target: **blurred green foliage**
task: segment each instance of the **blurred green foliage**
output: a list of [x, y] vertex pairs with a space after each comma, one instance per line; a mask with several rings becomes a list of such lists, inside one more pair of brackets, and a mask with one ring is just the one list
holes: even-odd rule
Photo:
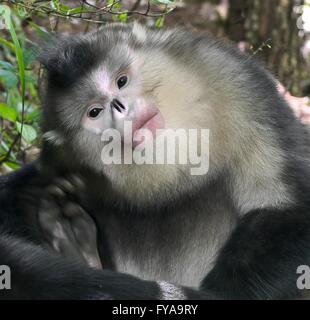
[[38, 107], [39, 101], [37, 84], [38, 78], [38, 67], [34, 69], [33, 64], [36, 58], [37, 48], [35, 44], [28, 40], [23, 31], [21, 23], [23, 18], [20, 10], [13, 10], [7, 6], [0, 5], [0, 14], [2, 18], [2, 25], [3, 31], [0, 37], [0, 121], [0, 164], [2, 173], [18, 168], [21, 164], [26, 151], [30, 149], [32, 145], [37, 143], [39, 111]]

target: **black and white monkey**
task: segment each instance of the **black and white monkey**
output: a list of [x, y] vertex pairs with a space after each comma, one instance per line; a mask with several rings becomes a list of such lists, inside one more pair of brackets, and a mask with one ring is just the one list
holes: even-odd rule
[[[308, 130], [296, 119], [278, 91], [273, 77], [251, 58], [230, 47], [208, 37], [179, 30], [161, 31], [148, 29], [138, 25], [111, 24], [87, 35], [71, 36], [52, 45], [43, 52], [41, 60], [47, 71], [47, 86], [43, 106], [42, 128], [45, 140], [39, 161], [1, 179], [0, 212], [0, 264], [11, 266], [12, 290], [0, 290], [0, 298], [140, 299], [277, 299], [302, 298], [305, 293], [297, 288], [297, 267], [310, 264], [310, 143]], [[107, 128], [120, 129], [126, 119], [131, 120], [135, 128], [209, 129], [210, 165], [206, 175], [191, 175], [189, 165], [103, 164], [102, 157], [103, 142], [100, 134]], [[55, 250], [46, 247], [46, 240], [50, 243]]]

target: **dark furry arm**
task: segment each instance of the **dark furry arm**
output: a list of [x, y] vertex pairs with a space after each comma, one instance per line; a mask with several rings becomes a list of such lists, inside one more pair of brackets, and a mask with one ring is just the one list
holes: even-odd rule
[[12, 174], [0, 177], [0, 265], [7, 265], [11, 271], [11, 289], [0, 289], [0, 299], [137, 299], [151, 299], [178, 298], [197, 299], [203, 297], [199, 291], [178, 287], [168, 284], [163, 285], [169, 292], [163, 292], [163, 287], [160, 283], [141, 280], [132, 276], [110, 271], [102, 271], [90, 268], [78, 260], [66, 258], [48, 249], [45, 245], [36, 222], [35, 204], [40, 200], [40, 191], [49, 182], [41, 177], [35, 165], [30, 165]]
[[289, 299], [302, 297], [303, 292], [298, 289], [296, 283], [298, 276], [296, 272], [299, 265], [310, 265], [310, 211], [305, 208], [296, 207], [286, 210], [263, 209], [254, 211], [241, 218], [237, 227], [230, 239], [222, 250], [212, 271], [207, 275], [202, 284], [201, 288], [206, 291], [212, 292], [222, 298], [227, 299]]

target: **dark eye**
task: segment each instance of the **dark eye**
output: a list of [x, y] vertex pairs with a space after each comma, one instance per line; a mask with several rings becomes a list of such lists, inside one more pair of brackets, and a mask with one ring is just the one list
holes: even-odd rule
[[98, 117], [103, 110], [103, 107], [99, 105], [97, 105], [92, 107], [91, 107], [88, 112], [88, 117], [94, 119]]
[[128, 81], [128, 77], [126, 75], [122, 75], [124, 76], [119, 77], [117, 81], [117, 85], [119, 89], [120, 89], [126, 85]]

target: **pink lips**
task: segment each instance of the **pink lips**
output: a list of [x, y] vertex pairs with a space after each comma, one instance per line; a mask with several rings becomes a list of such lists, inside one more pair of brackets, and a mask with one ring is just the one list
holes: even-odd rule
[[145, 121], [141, 122], [143, 121], [139, 121], [140, 123], [137, 123], [137, 126], [135, 131], [143, 128], [152, 131], [153, 134], [155, 134], [156, 129], [160, 129], [164, 127], [164, 120], [159, 111], [158, 113], [157, 113], [153, 115]]
[[152, 106], [152, 107], [142, 110], [144, 111], [139, 114], [139, 116], [134, 119], [133, 120], [132, 124], [133, 128], [132, 127], [133, 137], [133, 145], [134, 147], [138, 145], [142, 142], [143, 139], [139, 139], [137, 136], [139, 132], [138, 130], [141, 129], [146, 129], [152, 132], [153, 136], [153, 138], [156, 134], [156, 130], [159, 129], [163, 129], [165, 124], [164, 119], [158, 108]]

